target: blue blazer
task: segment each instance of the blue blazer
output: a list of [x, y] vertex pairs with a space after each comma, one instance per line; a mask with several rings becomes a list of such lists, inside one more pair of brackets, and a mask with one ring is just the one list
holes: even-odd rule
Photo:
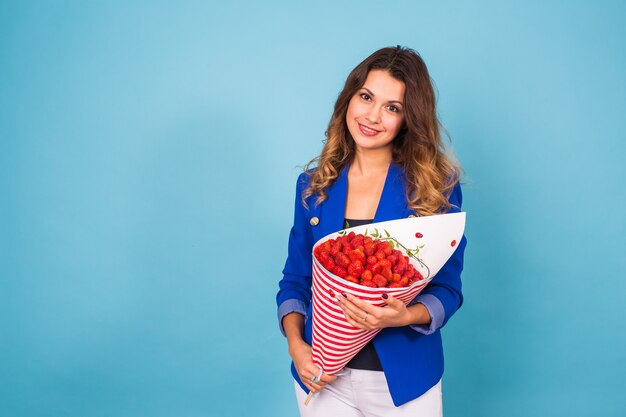
[[[337, 179], [327, 191], [328, 198], [316, 208], [315, 204], [316, 194], [307, 198], [308, 210], [302, 205], [301, 196], [308, 183], [308, 176], [304, 173], [299, 176], [296, 189], [294, 223], [290, 233], [287, 258], [277, 296], [277, 306], [288, 300], [301, 300], [307, 308], [304, 333], [305, 342], [312, 344], [312, 248], [315, 242], [327, 235], [343, 229], [347, 192], [347, 178], [348, 166], [340, 172]], [[385, 328], [372, 340], [385, 374], [394, 405], [399, 406], [418, 397], [427, 391], [441, 379], [444, 369], [443, 348], [439, 329], [428, 335], [418, 332], [409, 326]], [[462, 304], [461, 277], [466, 239], [464, 235], [454, 254], [420, 294], [431, 294], [441, 302], [444, 312], [443, 326]], [[415, 214], [407, 205], [403, 170], [399, 165], [390, 164], [380, 201], [373, 222], [379, 222], [408, 217]], [[460, 186], [457, 182], [449, 199], [453, 206], [449, 212], [460, 212], [462, 197]], [[304, 390], [308, 391], [300, 380], [292, 363], [292, 374]], [[312, 217], [317, 217], [320, 222], [315, 226], [311, 224]]]

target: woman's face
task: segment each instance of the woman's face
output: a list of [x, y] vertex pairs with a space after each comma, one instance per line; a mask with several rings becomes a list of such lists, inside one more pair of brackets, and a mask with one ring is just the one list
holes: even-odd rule
[[368, 75], [364, 84], [355, 94], [349, 103], [346, 115], [346, 121], [348, 129], [356, 144], [357, 151], [370, 150], [385, 148], [391, 149], [391, 143], [400, 131], [404, 120], [403, 107], [403, 101], [405, 89], [405, 84], [391, 76], [386, 70], [371, 70]]

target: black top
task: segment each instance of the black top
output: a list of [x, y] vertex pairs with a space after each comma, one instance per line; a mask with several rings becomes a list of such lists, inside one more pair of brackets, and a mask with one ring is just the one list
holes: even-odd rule
[[[370, 340], [346, 366], [353, 369], [357, 369], [377, 371], [383, 371], [383, 369], [373, 344]], [[344, 219], [344, 227], [354, 227], [372, 223], [374, 220], [350, 219]]]

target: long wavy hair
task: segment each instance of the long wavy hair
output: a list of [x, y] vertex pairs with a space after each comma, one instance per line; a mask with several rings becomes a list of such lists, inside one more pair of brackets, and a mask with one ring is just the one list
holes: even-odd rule
[[[304, 169], [309, 175], [309, 183], [302, 195], [302, 202], [306, 206], [306, 199], [313, 194], [317, 195], [316, 206], [327, 199], [326, 189], [334, 183], [342, 169], [353, 161], [355, 154], [355, 143], [347, 127], [346, 114], [350, 100], [364, 84], [368, 75], [371, 70], [383, 70], [388, 72], [391, 76], [405, 84], [404, 105], [404, 122], [398, 134], [392, 142], [392, 162], [401, 166], [405, 175], [408, 207], [421, 216], [430, 215], [447, 211], [450, 207], [448, 199], [455, 184], [460, 178], [460, 168], [454, 157], [445, 146], [441, 137], [442, 126], [437, 117], [435, 92], [426, 65], [418, 53], [409, 48], [398, 46], [383, 48], [373, 53], [352, 70], [335, 104], [333, 113], [326, 132], [326, 137], [321, 154], [306, 164]], [[309, 169], [316, 162], [316, 169]]]

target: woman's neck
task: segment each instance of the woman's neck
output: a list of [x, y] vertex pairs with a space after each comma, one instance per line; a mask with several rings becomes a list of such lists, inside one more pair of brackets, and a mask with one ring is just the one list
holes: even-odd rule
[[366, 177], [379, 174], [387, 171], [392, 160], [391, 149], [382, 149], [362, 151], [357, 149], [355, 156], [350, 168], [351, 173], [354, 175]]

